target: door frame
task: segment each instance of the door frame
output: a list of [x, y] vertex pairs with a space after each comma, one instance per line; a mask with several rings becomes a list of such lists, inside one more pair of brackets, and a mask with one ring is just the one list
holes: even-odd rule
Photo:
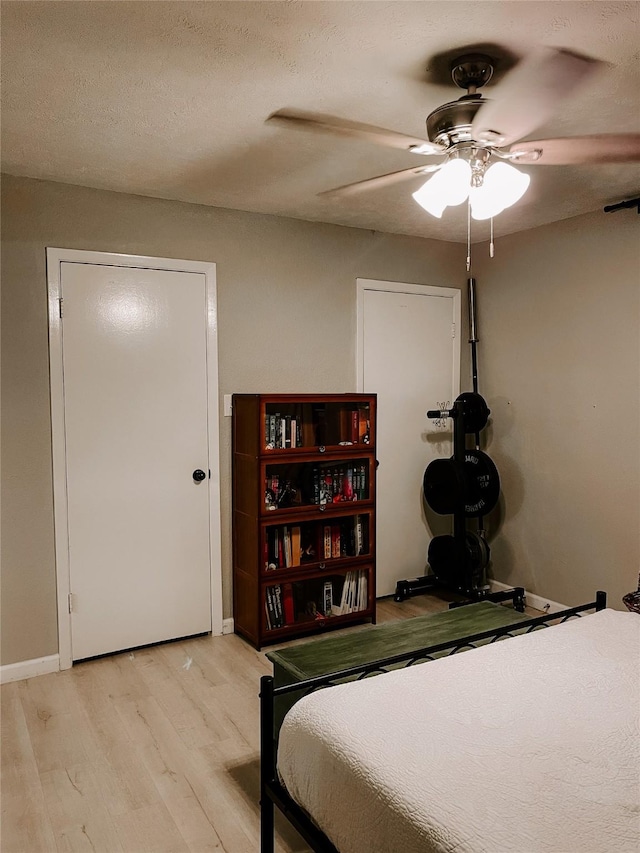
[[[453, 298], [455, 334], [458, 344], [454, 349], [453, 360], [454, 387], [457, 395], [460, 393], [461, 325], [461, 290], [456, 288], [357, 278], [357, 329], [356, 352], [356, 390], [362, 394], [364, 383], [364, 300], [366, 291], [380, 291]], [[425, 405], [430, 405], [426, 400]]]
[[72, 629], [69, 609], [70, 577], [67, 489], [63, 357], [63, 335], [60, 311], [61, 285], [61, 264], [65, 262], [171, 271], [199, 273], [205, 276], [207, 315], [207, 406], [209, 463], [211, 474], [209, 481], [209, 544], [212, 635], [223, 634], [222, 601], [222, 570], [221, 547], [218, 372], [218, 329], [215, 263], [197, 261], [57, 248], [46, 248], [47, 271], [52, 444], [55, 551], [59, 651], [60, 669], [72, 668]]

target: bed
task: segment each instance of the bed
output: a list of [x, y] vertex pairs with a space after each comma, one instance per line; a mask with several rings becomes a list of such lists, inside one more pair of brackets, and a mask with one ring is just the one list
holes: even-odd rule
[[[273, 806], [279, 807], [315, 850], [345, 853], [618, 853], [640, 850], [640, 620], [636, 614], [603, 609], [584, 615], [601, 601], [499, 631], [493, 639], [509, 639], [469, 649], [474, 642], [488, 638], [479, 634], [451, 645], [451, 652], [466, 648], [465, 653], [432, 659], [447, 650], [430, 648], [405, 660], [416, 665], [384, 672], [388, 664], [398, 665], [397, 655], [361, 672], [347, 671], [295, 685], [310, 691], [287, 715], [281, 729], [276, 757], [269, 708], [276, 692], [266, 676], [261, 685], [262, 763], [262, 853], [273, 851]], [[551, 618], [562, 623], [542, 631]]]

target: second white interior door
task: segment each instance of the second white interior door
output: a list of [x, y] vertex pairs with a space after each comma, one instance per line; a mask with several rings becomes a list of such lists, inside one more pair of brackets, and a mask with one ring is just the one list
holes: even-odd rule
[[359, 280], [359, 391], [378, 394], [378, 425], [377, 444], [379, 465], [377, 479], [377, 595], [392, 595], [398, 580], [425, 574], [428, 543], [431, 537], [425, 519], [422, 494], [423, 473], [430, 459], [451, 454], [450, 431], [434, 435], [433, 423], [426, 419], [425, 412], [440, 402], [452, 402], [459, 392], [460, 324], [460, 292], [452, 289]]

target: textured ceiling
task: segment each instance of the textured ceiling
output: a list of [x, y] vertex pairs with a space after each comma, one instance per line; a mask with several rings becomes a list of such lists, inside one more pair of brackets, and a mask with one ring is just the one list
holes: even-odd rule
[[[418, 164], [415, 155], [353, 139], [310, 134], [264, 123], [270, 113], [285, 106], [328, 113], [424, 137], [424, 119], [432, 109], [463, 94], [447, 80], [436, 57], [477, 44], [496, 44], [496, 55], [517, 60], [541, 45], [570, 48], [605, 61], [608, 65], [567, 106], [531, 136], [537, 138], [640, 130], [638, 2], [539, 2], [464, 0], [397, 2], [279, 2], [13, 2], [2, 2], [2, 164], [5, 172], [118, 191], [454, 241], [465, 240], [465, 206], [448, 210], [440, 221], [423, 212], [410, 197], [424, 179], [417, 179], [343, 200], [317, 197], [317, 193], [342, 184]], [[525, 198], [496, 219], [496, 234], [510, 233], [587, 212], [640, 193], [640, 166], [636, 165], [522, 167], [533, 177]], [[488, 223], [477, 223], [474, 239], [485, 239]]]

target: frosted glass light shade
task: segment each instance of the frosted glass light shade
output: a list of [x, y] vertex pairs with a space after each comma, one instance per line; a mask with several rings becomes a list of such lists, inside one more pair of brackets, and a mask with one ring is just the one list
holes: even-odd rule
[[416, 202], [432, 215], [441, 218], [443, 211], [447, 206], [460, 204], [467, 199], [469, 195], [471, 175], [471, 167], [467, 161], [457, 158], [448, 161], [442, 168], [419, 189], [412, 195]]
[[482, 186], [471, 188], [469, 195], [472, 217], [476, 220], [484, 220], [495, 216], [519, 200], [525, 194], [530, 182], [530, 176], [503, 162], [498, 162], [490, 166], [485, 173]]

